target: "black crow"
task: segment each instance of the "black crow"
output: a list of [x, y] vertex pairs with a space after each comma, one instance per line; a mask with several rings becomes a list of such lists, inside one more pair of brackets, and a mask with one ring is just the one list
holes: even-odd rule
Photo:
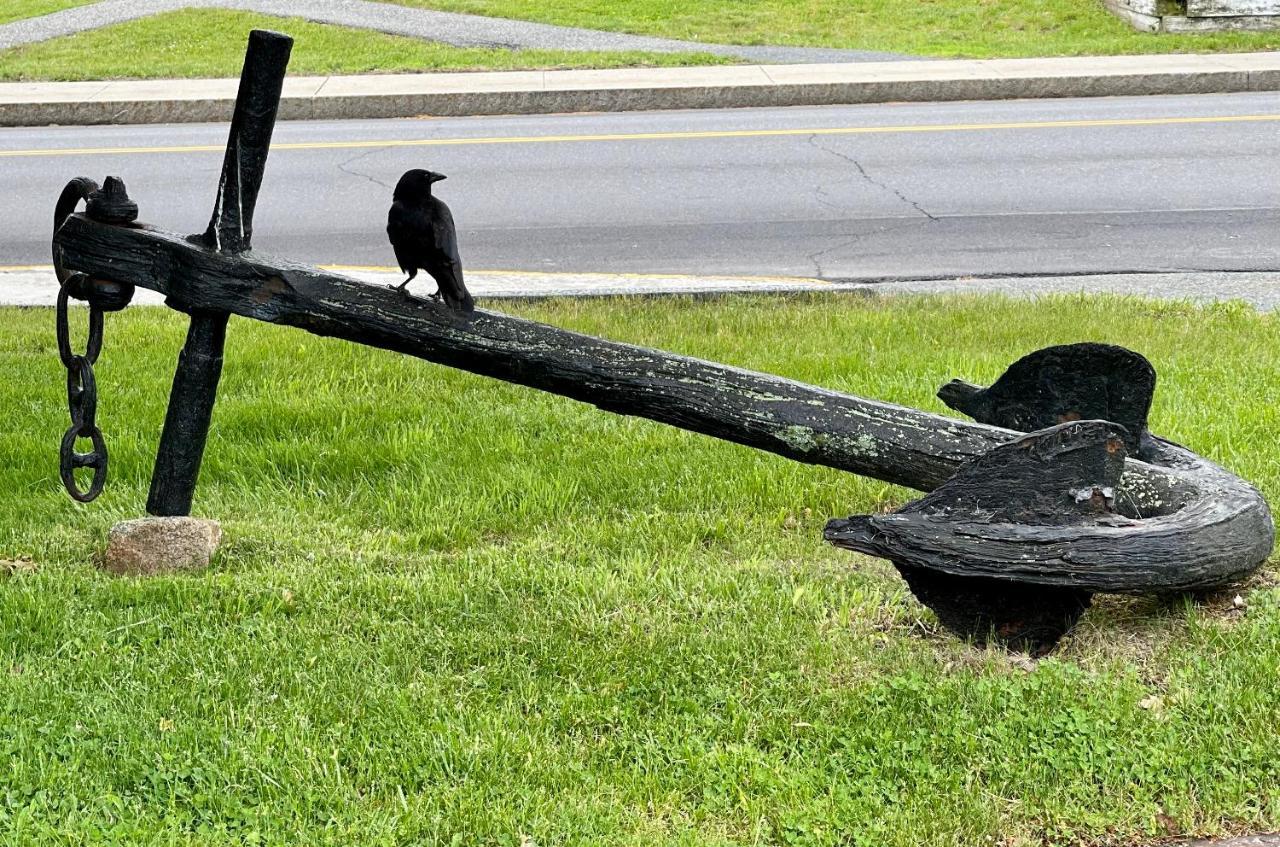
[[403, 174], [394, 191], [388, 218], [387, 232], [399, 265], [409, 277], [396, 288], [403, 291], [420, 269], [424, 270], [437, 282], [438, 290], [433, 297], [440, 297], [453, 309], [465, 312], [474, 311], [474, 301], [465, 286], [453, 219], [448, 206], [430, 192], [432, 183], [445, 179], [444, 175], [421, 169], [412, 169]]

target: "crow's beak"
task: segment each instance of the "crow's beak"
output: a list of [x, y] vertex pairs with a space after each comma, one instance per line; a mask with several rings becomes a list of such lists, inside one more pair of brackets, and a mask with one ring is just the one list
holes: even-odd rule
[[432, 173], [430, 178], [430, 182], [433, 183], [447, 179], [445, 175], [437, 173]]

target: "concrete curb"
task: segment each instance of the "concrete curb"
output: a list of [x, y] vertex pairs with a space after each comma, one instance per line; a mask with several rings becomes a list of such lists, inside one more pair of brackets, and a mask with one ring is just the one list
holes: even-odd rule
[[[657, 69], [382, 75], [289, 78], [284, 89], [279, 117], [288, 120], [315, 120], [720, 108], [968, 100], [1222, 93], [1280, 90], [1280, 52], [1200, 56], [1178, 55], [992, 60], [912, 61], [853, 64], [760, 65]], [[237, 80], [168, 80], [67, 83], [0, 83], [0, 126], [224, 122], [230, 119]]]

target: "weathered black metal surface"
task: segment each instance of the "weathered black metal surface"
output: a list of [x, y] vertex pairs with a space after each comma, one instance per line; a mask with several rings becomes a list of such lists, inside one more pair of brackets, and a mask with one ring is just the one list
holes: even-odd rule
[[[268, 155], [283, 82], [293, 42], [287, 35], [256, 29], [250, 35], [212, 219], [206, 232], [196, 239], [213, 250], [232, 255], [251, 249], [252, 218]], [[228, 310], [190, 308], [191, 320], [187, 338], [178, 361], [148, 497], [148, 513], [159, 516], [182, 516], [190, 512], [221, 374]], [[169, 302], [176, 308], [182, 308], [181, 303]]]
[[115, 224], [127, 224], [137, 219], [139, 212], [138, 206], [128, 195], [123, 181], [119, 177], [108, 176], [104, 181], [102, 188], [87, 196], [86, 211], [89, 217], [100, 222]]
[[[55, 204], [53, 220], [53, 231], [56, 235], [57, 231], [82, 201], [87, 201], [90, 196], [99, 190], [99, 186], [94, 180], [84, 177], [77, 177], [69, 182], [64, 188]], [[52, 246], [53, 265], [59, 283], [64, 283], [73, 272], [65, 267], [56, 239]]]
[[226, 253], [237, 253], [251, 248], [252, 220], [269, 150], [284, 80], [293, 42], [289, 36], [268, 30], [255, 30], [250, 33], [213, 214], [204, 238], [208, 246]]
[[1005, 579], [961, 577], [909, 565], [896, 565], [914, 596], [934, 612], [941, 624], [955, 634], [979, 645], [994, 643], [1036, 656], [1047, 654], [1076, 623], [1091, 604], [1092, 592], [1081, 589], [1062, 588], [1016, 582]]
[[828, 522], [826, 538], [838, 546], [933, 570], [964, 571], [985, 567], [983, 525], [1028, 525], [1028, 532], [1037, 533], [1052, 528], [1091, 525], [1123, 526], [1129, 520], [1114, 513], [1114, 496], [1124, 470], [1125, 452], [1121, 438], [1122, 428], [1104, 421], [1085, 421], [1062, 424], [1009, 441], [964, 465], [954, 476], [931, 493], [890, 514], [864, 515]]
[[984, 389], [957, 379], [941, 387], [937, 394], [948, 406], [978, 421], [1027, 433], [1067, 421], [1089, 419], [1113, 421], [1125, 427], [1124, 441], [1131, 455], [1141, 458], [1141, 446], [1156, 385], [1156, 372], [1144, 356], [1118, 346], [1095, 343], [1081, 343], [1043, 348], [1016, 361], [992, 386]]
[[[85, 289], [102, 307], [136, 283], [165, 294], [169, 305], [192, 315], [188, 338], [179, 362], [148, 504], [153, 515], [185, 514], [190, 510], [220, 373], [227, 320], [231, 313], [383, 348], [575, 398], [619, 414], [636, 415], [805, 461], [934, 492], [893, 515], [856, 517], [828, 524], [827, 537], [838, 545], [892, 559], [915, 593], [953, 630], [981, 641], [990, 636], [1034, 653], [1049, 649], [1088, 606], [1092, 591], [1161, 591], [1215, 586], [1246, 574], [1266, 559], [1274, 540], [1270, 511], [1255, 489], [1210, 462], [1145, 432], [1155, 373], [1137, 354], [1107, 345], [1075, 345], [1038, 351], [1019, 361], [989, 390], [955, 380], [939, 393], [947, 402], [987, 423], [970, 424], [717, 364], [595, 338], [491, 312], [471, 312], [459, 268], [453, 307], [409, 298], [314, 268], [250, 253], [252, 219], [291, 43], [287, 36], [255, 31], [248, 52], [213, 219], [206, 233], [188, 239], [130, 222], [136, 213], [118, 181], [97, 194], [89, 215], [66, 216], [93, 183], [72, 185], [60, 200], [53, 252], [66, 293]], [[74, 428], [93, 418], [92, 370], [68, 384]], [[64, 263], [93, 277], [64, 276]], [[1005, 427], [1038, 430], [1019, 439]], [[1126, 444], [1146, 461], [1126, 459]]]
[[[1004, 421], [1035, 429], [1084, 412], [1113, 414], [1126, 429], [1126, 445], [1136, 442], [1141, 459], [1186, 474], [1193, 474], [1201, 488], [1201, 496], [1179, 506], [1179, 524], [1164, 526], [1144, 556], [1129, 555], [1127, 566], [1147, 588], [1125, 587], [1123, 579], [1096, 586], [1100, 590], [1138, 591], [1179, 590], [1211, 586], [1213, 578], [1201, 564], [1223, 554], [1264, 560], [1272, 548], [1274, 531], [1269, 512], [1254, 527], [1240, 526], [1237, 532], [1223, 534], [1215, 543], [1228, 544], [1228, 550], [1203, 548], [1197, 537], [1186, 533], [1186, 526], [1214, 524], [1242, 504], [1261, 498], [1257, 491], [1226, 471], [1181, 446], [1150, 434], [1145, 427], [1155, 384], [1155, 370], [1145, 358], [1135, 352], [1108, 345], [1082, 343], [1047, 348], [1022, 358], [989, 390], [954, 380], [939, 391], [945, 402], [970, 411], [980, 422], [998, 424]], [[1146, 504], [1132, 500], [1124, 483], [1115, 490], [1115, 511], [1127, 517], [1141, 519], [1151, 516]], [[1181, 570], [1148, 570], [1149, 557], [1163, 550], [1167, 556], [1181, 556], [1185, 564]], [[1124, 551], [1120, 544], [1107, 559], [1118, 567], [1125, 563], [1115, 555]], [[1051, 544], [1041, 549], [1054, 556]], [[1019, 410], [1015, 416], [1008, 413], [1010, 407]]]
[[222, 368], [226, 328], [230, 316], [225, 312], [192, 312], [186, 341], [179, 357], [149, 492], [147, 506], [148, 513], [157, 516], [189, 516], [205, 447]]
[[[60, 288], [56, 306], [56, 330], [59, 354], [67, 373], [67, 395], [71, 424], [64, 434], [59, 447], [59, 464], [60, 478], [68, 495], [80, 502], [90, 502], [98, 497], [104, 488], [109, 459], [104, 437], [97, 423], [98, 394], [93, 366], [101, 350], [103, 328], [102, 311], [91, 306], [89, 333], [85, 354], [73, 353], [70, 338], [68, 299], [70, 287], [77, 277], [73, 275]], [[73, 473], [80, 468], [92, 468], [93, 474], [88, 488], [82, 490]], [[75, 447], [79, 438], [91, 441], [92, 449], [89, 453], [76, 452]]]
[[[988, 423], [1038, 430], [973, 460], [934, 492], [891, 515], [858, 516], [829, 522], [825, 537], [838, 546], [890, 559], [906, 577], [913, 591], [951, 629], [980, 640], [993, 629], [1001, 640], [1042, 650], [1056, 627], [1064, 632], [1086, 607], [1090, 591], [1167, 591], [1202, 587], [1227, 579], [1204, 569], [1204, 563], [1225, 552], [1202, 544], [1207, 537], [1188, 530], [1216, 523], [1242, 504], [1262, 499], [1251, 487], [1181, 447], [1151, 436], [1146, 429], [1156, 372], [1144, 357], [1122, 348], [1088, 343], [1046, 348], [1020, 359], [988, 390], [955, 379], [938, 392], [945, 402]], [[1195, 473], [1202, 494], [1180, 505], [1178, 511], [1153, 518], [1144, 513], [1150, 504], [1133, 499], [1123, 474], [1127, 449], [1137, 449], [1155, 465]], [[1232, 545], [1226, 554], [1261, 563], [1270, 552], [1273, 532], [1269, 514], [1259, 513], [1253, 525], [1239, 525], [1239, 532], [1213, 534], [1214, 542]], [[1128, 545], [1130, 527], [1145, 526], [1144, 544], [1139, 550]], [[1154, 560], [1181, 558], [1181, 567], [1151, 568]], [[1079, 420], [1082, 415], [1113, 414], [1119, 421]]]

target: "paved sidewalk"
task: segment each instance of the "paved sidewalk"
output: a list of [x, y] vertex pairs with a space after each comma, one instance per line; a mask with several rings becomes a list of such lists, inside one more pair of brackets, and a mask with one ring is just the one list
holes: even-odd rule
[[[1069, 293], [1118, 294], [1193, 302], [1242, 301], [1262, 311], [1280, 310], [1280, 272], [1124, 274], [976, 279], [907, 280], [884, 282], [835, 282], [799, 277], [752, 277], [468, 271], [467, 286], [478, 301], [557, 297], [755, 294], [779, 294], [803, 292], [854, 292], [869, 295], [954, 294], [994, 293], [1026, 298]], [[58, 288], [51, 267], [0, 271], [0, 305], [53, 306]], [[381, 270], [338, 267], [335, 271], [377, 285], [399, 284], [404, 275]], [[159, 294], [139, 289], [134, 303], [155, 304], [163, 302]], [[435, 290], [432, 281], [420, 279], [411, 286], [411, 291], [421, 297]]]
[[899, 54], [822, 48], [710, 44], [561, 26], [524, 21], [436, 11], [363, 0], [308, 0], [305, 4], [292, 0], [101, 0], [95, 3], [0, 26], [0, 49], [32, 43], [185, 8], [221, 8], [251, 11], [269, 15], [299, 17], [320, 23], [365, 29], [467, 47], [582, 51], [704, 52], [762, 63], [881, 61], [904, 57]]
[[[1280, 90], [1280, 52], [1212, 55], [1169, 55], [1032, 59], [905, 61], [862, 64], [754, 65], [685, 68], [413, 74], [288, 78], [285, 82], [280, 119], [335, 119], [752, 107], [890, 102], [1215, 93]], [[220, 122], [230, 120], [237, 80], [0, 83], [0, 126], [121, 123]]]

